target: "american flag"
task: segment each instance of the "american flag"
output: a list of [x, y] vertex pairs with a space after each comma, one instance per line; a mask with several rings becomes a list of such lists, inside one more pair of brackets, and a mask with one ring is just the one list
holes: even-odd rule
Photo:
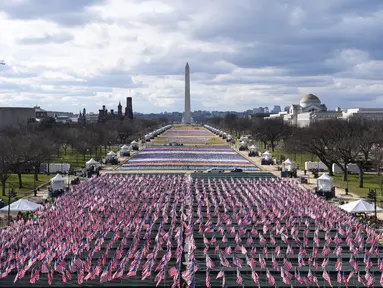
[[[251, 268], [254, 283], [260, 280], [254, 269], [258, 264], [264, 272], [269, 265], [265, 262], [270, 253], [273, 270], [279, 270], [288, 283], [292, 277], [290, 272], [293, 266], [289, 260], [298, 258], [298, 267], [308, 266], [318, 270], [318, 253], [324, 254], [323, 268], [327, 270], [329, 253], [334, 253], [339, 259], [335, 268], [342, 269], [342, 249], [349, 249], [352, 255], [350, 265], [354, 271], [358, 272], [358, 254], [365, 253], [365, 267], [370, 267], [370, 271], [383, 270], [383, 264], [380, 257], [376, 266], [372, 255], [379, 252], [377, 243], [381, 236], [372, 229], [308, 193], [289, 182], [281, 183], [277, 180], [263, 181], [244, 179], [210, 179], [208, 187], [199, 179], [191, 179], [186, 183], [182, 176], [167, 175], [155, 176], [127, 176], [111, 175], [100, 177], [74, 188], [70, 195], [59, 198], [54, 205], [48, 204], [38, 212], [40, 217], [38, 222], [19, 223], [0, 233], [0, 276], [5, 277], [12, 271], [17, 272], [16, 282], [21, 280], [27, 272], [30, 281], [37, 283], [40, 273], [47, 273], [50, 283], [53, 277], [52, 267], [61, 274], [58, 280], [67, 281], [77, 272], [79, 283], [99, 277], [104, 283], [119, 278], [127, 264], [130, 276], [141, 274], [141, 279], [149, 279], [152, 269], [157, 267], [156, 284], [160, 283], [169, 271], [173, 277], [173, 288], [180, 284], [180, 275], [190, 277], [190, 284], [194, 283], [194, 269], [190, 270], [190, 266], [198, 267], [194, 253], [203, 251], [207, 269], [211, 259], [210, 249], [214, 249], [223, 267], [235, 266], [240, 274], [243, 264], [241, 257], [245, 254], [247, 266]], [[196, 245], [194, 236], [210, 233], [219, 232], [223, 237], [221, 242], [213, 235], [203, 235], [204, 246]], [[315, 275], [303, 277], [296, 273], [298, 282], [318, 285]], [[235, 246], [229, 246], [226, 231], [235, 239]], [[181, 258], [187, 253], [186, 269], [181, 270]], [[314, 230], [314, 243], [308, 243], [308, 232]], [[375, 277], [371, 273], [360, 279], [366, 283]], [[319, 233], [325, 232], [326, 241], [320, 244]], [[170, 258], [175, 259], [176, 265], [167, 269]], [[283, 265], [279, 268], [277, 259], [283, 254]], [[75, 255], [68, 266], [63, 260]], [[275, 245], [286, 243], [287, 249], [282, 252], [280, 246]], [[313, 246], [312, 255], [308, 256], [306, 250]], [[347, 285], [347, 280], [340, 271], [342, 281]], [[160, 259], [156, 258], [159, 252], [166, 255]], [[197, 216], [194, 220], [194, 208], [197, 204]], [[270, 241], [266, 241], [264, 235], [269, 235]], [[117, 245], [115, 255], [110, 254]], [[258, 252], [259, 263], [254, 258]], [[99, 262], [95, 257], [101, 253]], [[329, 247], [336, 247], [332, 252]]]
[[269, 286], [275, 286], [275, 282], [276, 283], [274, 278], [270, 273], [268, 269], [266, 269], [266, 276], [268, 280]]
[[237, 269], [237, 276], [236, 283], [240, 285], [243, 285], [243, 281], [242, 277], [238, 268]]
[[323, 272], [322, 276], [325, 281], [331, 286], [329, 287], [333, 287], [331, 281], [330, 277], [326, 270], [323, 270]]

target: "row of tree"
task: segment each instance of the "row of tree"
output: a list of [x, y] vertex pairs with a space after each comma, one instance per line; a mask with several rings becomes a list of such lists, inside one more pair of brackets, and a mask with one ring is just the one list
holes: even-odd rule
[[159, 120], [150, 120], [138, 119], [121, 121], [117, 120], [104, 123], [94, 123], [85, 125], [73, 124], [64, 124], [56, 123], [48, 118], [38, 125], [32, 124], [20, 127], [9, 127], [0, 131], [0, 180], [2, 187], [2, 195], [5, 196], [6, 190], [6, 183], [11, 174], [17, 174], [19, 181], [19, 188], [23, 188], [22, 178], [22, 174], [27, 171], [33, 172], [36, 181], [38, 181], [39, 168], [42, 163], [50, 162], [51, 158], [59, 158], [66, 155], [68, 147], [76, 151], [84, 157], [84, 162], [87, 154], [96, 158], [101, 158], [103, 148], [105, 153], [109, 146], [121, 144], [128, 144], [133, 140], [141, 139], [146, 134], [158, 127], [165, 124], [163, 119]]
[[260, 141], [264, 144], [264, 148], [271, 147], [272, 152], [277, 145], [292, 153], [305, 153], [317, 156], [328, 168], [330, 175], [332, 175], [332, 165], [335, 163], [342, 169], [345, 181], [347, 181], [348, 170], [347, 165], [351, 163], [357, 164], [359, 168], [359, 187], [363, 187], [364, 172], [368, 169], [374, 169], [380, 173], [383, 159], [383, 121], [377, 121], [358, 118], [353, 118], [348, 120], [336, 119], [317, 121], [306, 127], [298, 127], [289, 125], [281, 119], [243, 118], [239, 118], [235, 115], [231, 114], [223, 118], [213, 118], [209, 119], [208, 123], [213, 126], [228, 132], [237, 137], [241, 135], [251, 135], [253, 139]]
[[349, 120], [338, 119], [318, 121], [312, 124], [308, 127], [301, 128], [295, 127], [290, 135], [285, 142], [286, 149], [295, 152], [304, 152], [312, 154], [318, 157], [328, 168], [332, 176], [332, 165], [337, 164], [343, 172], [345, 182], [347, 179], [348, 172], [347, 165], [354, 162], [359, 167], [359, 187], [363, 189], [364, 172], [368, 169], [373, 169], [380, 173], [383, 157], [383, 121], [374, 121], [358, 118], [353, 118]]

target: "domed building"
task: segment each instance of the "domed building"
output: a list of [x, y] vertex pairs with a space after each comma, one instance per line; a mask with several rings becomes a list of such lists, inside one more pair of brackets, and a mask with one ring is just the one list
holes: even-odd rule
[[273, 114], [268, 117], [264, 117], [267, 119], [274, 119], [278, 118], [292, 125], [303, 127], [308, 126], [312, 123], [318, 121], [332, 119], [349, 119], [352, 117], [358, 117], [366, 119], [383, 120], [383, 108], [358, 108], [346, 109], [336, 108], [336, 110], [327, 110], [326, 105], [321, 103], [319, 97], [313, 94], [307, 94], [302, 97], [299, 104], [295, 104], [285, 107], [284, 111], [277, 114]]
[[300, 101], [300, 105], [302, 108], [306, 108], [310, 106], [319, 106], [321, 105], [321, 101], [320, 100], [316, 95], [312, 94], [308, 94], [304, 96], [303, 96]]
[[279, 117], [290, 124], [302, 127], [310, 125], [310, 123], [316, 120], [321, 120], [340, 117], [342, 112], [336, 111], [328, 111], [326, 105], [321, 103], [319, 97], [313, 94], [308, 94], [303, 96], [300, 100], [299, 104], [292, 104], [286, 112], [282, 112], [276, 115], [272, 115], [268, 118], [275, 118]]

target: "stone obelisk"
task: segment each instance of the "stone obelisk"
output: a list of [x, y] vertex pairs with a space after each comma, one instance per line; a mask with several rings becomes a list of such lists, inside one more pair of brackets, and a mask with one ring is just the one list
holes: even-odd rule
[[189, 65], [190, 64], [186, 63], [185, 72], [185, 110], [184, 114], [183, 121], [185, 124], [190, 124], [192, 121], [191, 113], [190, 96], [190, 72]]

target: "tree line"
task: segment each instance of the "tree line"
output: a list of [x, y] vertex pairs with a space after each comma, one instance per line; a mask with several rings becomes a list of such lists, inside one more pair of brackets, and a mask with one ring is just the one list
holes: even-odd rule
[[77, 124], [65, 124], [57, 123], [51, 118], [47, 118], [38, 124], [29, 124], [25, 126], [13, 127], [6, 127], [0, 131], [0, 180], [2, 188], [2, 195], [6, 196], [6, 183], [12, 173], [18, 175], [18, 184], [19, 188], [23, 188], [22, 177], [23, 172], [28, 171], [32, 172], [36, 181], [38, 181], [38, 176], [41, 163], [49, 162], [53, 158], [59, 158], [62, 152], [65, 156], [69, 147], [84, 156], [84, 162], [87, 154], [99, 159], [103, 148], [105, 151], [112, 146], [119, 144], [128, 144], [133, 140], [137, 140], [143, 138], [145, 134], [165, 124], [166, 119], [154, 119], [148, 120], [142, 119], [126, 120], [122, 121], [118, 120], [113, 120], [102, 123], [91, 123], [83, 125]]
[[364, 171], [371, 169], [380, 173], [383, 165], [383, 121], [369, 120], [355, 117], [347, 120], [339, 119], [332, 119], [316, 121], [309, 126], [305, 127], [298, 127], [289, 125], [281, 119], [243, 118], [238, 118], [235, 114], [227, 115], [223, 118], [212, 118], [207, 121], [209, 125], [223, 130], [238, 138], [241, 135], [251, 135], [252, 139], [262, 142], [265, 148], [271, 147], [272, 152], [277, 145], [292, 153], [307, 153], [318, 157], [328, 168], [330, 175], [333, 175], [332, 168], [333, 164], [337, 164], [343, 172], [343, 180], [347, 181], [348, 170], [347, 165], [354, 162], [359, 168], [359, 187], [363, 188]]

